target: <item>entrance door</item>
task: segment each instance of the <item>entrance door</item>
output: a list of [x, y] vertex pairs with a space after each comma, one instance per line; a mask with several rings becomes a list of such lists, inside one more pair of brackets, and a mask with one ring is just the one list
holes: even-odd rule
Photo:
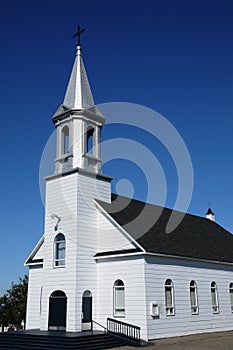
[[64, 292], [60, 291], [56, 291], [51, 294], [49, 302], [49, 320], [48, 329], [50, 330], [54, 330], [65, 331], [66, 329], [66, 320], [67, 302], [67, 298]]
[[85, 331], [92, 330], [92, 297], [91, 292], [87, 290], [83, 293], [82, 302], [82, 331]]

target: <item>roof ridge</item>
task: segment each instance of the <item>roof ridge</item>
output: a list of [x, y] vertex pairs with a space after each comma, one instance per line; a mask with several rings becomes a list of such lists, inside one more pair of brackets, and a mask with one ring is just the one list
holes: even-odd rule
[[[172, 211], [178, 214], [183, 214], [194, 217], [199, 218], [205, 220], [206, 220], [206, 218], [196, 214], [185, 212], [183, 212], [179, 210], [175, 210], [175, 209], [160, 205], [148, 202], [143, 201], [138, 199], [132, 198], [125, 196], [119, 195], [115, 193], [111, 193], [111, 194], [120, 198], [124, 198], [129, 200], [130, 199], [136, 202], [149, 205], [160, 208], [163, 208], [165, 210]], [[213, 223], [217, 224], [218, 225], [217, 223], [213, 221]], [[220, 225], [219, 225], [220, 227], [222, 226]]]

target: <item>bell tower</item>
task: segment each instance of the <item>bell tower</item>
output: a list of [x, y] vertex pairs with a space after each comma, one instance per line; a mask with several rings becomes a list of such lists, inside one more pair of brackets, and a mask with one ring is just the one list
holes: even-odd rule
[[65, 95], [63, 103], [57, 110], [53, 117], [53, 121], [57, 129], [57, 149], [55, 163], [55, 174], [59, 174], [78, 168], [87, 170], [97, 174], [101, 174], [100, 134], [101, 128], [106, 120], [95, 105], [93, 97], [85, 68], [82, 57], [82, 52], [80, 42], [80, 34], [84, 31], [79, 28], [76, 36], [78, 36], [78, 45], [76, 51], [76, 55], [72, 71]]
[[[57, 139], [55, 165], [55, 173], [46, 177], [45, 224], [43, 239], [43, 265], [40, 271], [41, 285], [30, 299], [41, 300], [37, 305], [37, 315], [35, 318], [34, 305], [29, 302], [27, 328], [39, 328], [43, 330], [64, 330], [74, 332], [87, 329], [91, 323], [84, 318], [85, 297], [89, 296], [88, 302], [96, 295], [97, 285], [97, 270], [96, 263], [93, 258], [96, 253], [98, 245], [99, 215], [96, 205], [96, 199], [111, 203], [111, 178], [103, 175], [101, 170], [100, 133], [105, 120], [103, 116], [95, 105], [82, 57], [79, 27], [78, 34], [78, 44], [75, 59], [63, 102], [52, 117], [57, 133]], [[57, 298], [62, 298], [64, 303], [62, 325], [57, 321], [53, 313]], [[93, 300], [93, 314], [94, 319], [96, 307]], [[42, 305], [41, 310], [38, 305]]]

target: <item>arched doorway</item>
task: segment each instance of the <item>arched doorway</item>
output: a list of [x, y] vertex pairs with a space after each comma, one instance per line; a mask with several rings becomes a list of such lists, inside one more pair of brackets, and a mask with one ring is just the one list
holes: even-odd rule
[[92, 329], [92, 295], [90, 291], [88, 290], [87, 290], [83, 293], [82, 300], [82, 331], [87, 331]]
[[57, 290], [52, 293], [49, 300], [49, 316], [48, 329], [50, 330], [54, 330], [65, 331], [66, 329], [66, 322], [67, 302], [67, 298], [65, 293], [59, 290]]

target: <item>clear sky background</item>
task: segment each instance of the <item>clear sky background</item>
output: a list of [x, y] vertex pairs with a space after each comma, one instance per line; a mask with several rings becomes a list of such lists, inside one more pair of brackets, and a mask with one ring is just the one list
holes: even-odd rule
[[[233, 193], [233, 163], [232, 159], [233, 139], [233, 3], [229, 0], [97, 0], [26, 0], [16, 1], [8, 0], [1, 4], [0, 19], [1, 53], [0, 57], [1, 141], [1, 214], [0, 294], [4, 293], [12, 281], [16, 281], [28, 271], [22, 265], [43, 232], [44, 208], [41, 200], [39, 186], [39, 168], [41, 156], [45, 145], [54, 128], [51, 117], [62, 101], [74, 58], [76, 41], [72, 37], [79, 23], [87, 29], [82, 38], [83, 56], [96, 103], [113, 102], [132, 102], [152, 108], [167, 118], [180, 133], [190, 153], [194, 170], [194, 188], [192, 200], [188, 212], [204, 216], [207, 209], [207, 202], [211, 201], [217, 222], [233, 233], [232, 203]], [[172, 207], [175, 197], [177, 177], [174, 169], [170, 171], [162, 148], [147, 137], [140, 134], [140, 141], [157, 153], [168, 179], [168, 193], [167, 206]], [[128, 164], [121, 165], [116, 162], [106, 168], [105, 172], [117, 179], [127, 177], [135, 184], [135, 198], [144, 199], [143, 193], [145, 186], [140, 179], [130, 177], [138, 172]], [[128, 129], [119, 130], [126, 138]]]

